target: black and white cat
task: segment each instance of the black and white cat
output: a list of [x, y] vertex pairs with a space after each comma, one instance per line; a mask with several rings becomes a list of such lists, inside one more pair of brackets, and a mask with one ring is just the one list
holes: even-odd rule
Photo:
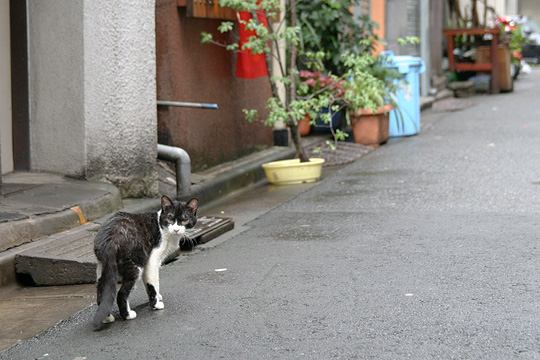
[[[105, 323], [113, 322], [115, 319], [111, 312], [116, 297], [121, 318], [128, 320], [136, 318], [136, 314], [129, 306], [128, 297], [137, 280], [142, 276], [149, 299], [150, 306], [157, 311], [163, 309], [164, 305], [159, 286], [159, 270], [163, 260], [179, 248], [181, 239], [185, 236], [185, 230], [194, 226], [197, 220], [198, 200], [192, 199], [185, 203], [174, 203], [168, 196], [161, 196], [161, 209], [156, 213], [134, 214], [122, 212], [116, 214], [102, 226], [96, 236], [94, 243], [94, 250], [98, 263], [97, 300], [98, 308], [93, 321], [94, 328], [99, 331]], [[117, 294], [116, 287], [118, 281], [121, 281], [121, 286]]]

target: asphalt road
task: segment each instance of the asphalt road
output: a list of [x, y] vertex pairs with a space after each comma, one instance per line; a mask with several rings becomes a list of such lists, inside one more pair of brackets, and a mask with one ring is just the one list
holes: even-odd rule
[[459, 112], [425, 114], [428, 125], [420, 136], [391, 142], [364, 158], [326, 177], [322, 182], [249, 223], [245, 231], [216, 246], [162, 268], [162, 290], [166, 310], [154, 313], [147, 308], [142, 285], [131, 299], [139, 318], [128, 322], [119, 322], [99, 333], [92, 332], [89, 322], [95, 308], [87, 309], [49, 331], [0, 354], [0, 359], [402, 359], [540, 359], [540, 163], [540, 70], [518, 82], [515, 93], [475, 98], [475, 105]]

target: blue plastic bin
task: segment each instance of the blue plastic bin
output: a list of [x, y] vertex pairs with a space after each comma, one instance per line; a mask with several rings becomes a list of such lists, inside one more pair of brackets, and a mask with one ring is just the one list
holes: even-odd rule
[[395, 56], [390, 50], [384, 53], [386, 58], [383, 66], [399, 71], [403, 76], [403, 80], [397, 80], [398, 90], [395, 96], [395, 100], [397, 104], [397, 108], [390, 113], [389, 135], [392, 137], [407, 136], [414, 135], [420, 132], [421, 123], [420, 106], [420, 74], [425, 71], [425, 65], [421, 58], [410, 56]]

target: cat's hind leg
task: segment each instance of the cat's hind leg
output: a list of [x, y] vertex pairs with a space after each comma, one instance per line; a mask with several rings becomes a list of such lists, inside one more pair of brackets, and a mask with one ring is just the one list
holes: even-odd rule
[[135, 311], [131, 310], [128, 299], [131, 292], [135, 284], [139, 277], [141, 272], [140, 268], [134, 265], [125, 265], [122, 274], [122, 285], [118, 293], [117, 297], [117, 301], [120, 313], [121, 319], [128, 320], [135, 319], [137, 315]]

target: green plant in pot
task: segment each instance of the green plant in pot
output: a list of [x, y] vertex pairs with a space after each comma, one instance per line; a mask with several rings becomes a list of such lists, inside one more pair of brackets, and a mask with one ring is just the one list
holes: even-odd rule
[[[297, 7], [298, 21], [302, 34], [300, 46], [301, 50], [298, 59], [298, 67], [302, 70], [316, 70], [320, 78], [336, 76], [342, 79], [347, 71], [342, 54], [359, 54], [371, 53], [378, 38], [374, 32], [376, 25], [368, 16], [361, 16], [357, 17], [351, 12], [352, 7], [359, 4], [359, 0], [298, 0]], [[343, 103], [337, 100], [331, 107], [323, 108], [317, 119], [311, 119], [317, 129], [331, 132], [334, 140], [333, 144], [337, 144], [335, 140], [345, 138], [336, 127], [344, 127], [345, 119], [345, 113]], [[318, 63], [314, 67], [313, 54], [317, 56]]]
[[344, 100], [347, 105], [350, 124], [355, 142], [366, 145], [377, 146], [386, 142], [389, 136], [389, 113], [396, 106], [393, 100], [397, 86], [395, 81], [399, 74], [382, 66], [383, 58], [369, 54], [359, 55], [347, 53], [344, 57], [344, 63], [347, 69], [346, 76], [347, 80]]
[[[319, 70], [312, 71], [308, 70], [301, 70], [299, 74], [301, 81], [298, 88], [298, 98], [307, 98], [312, 95], [320, 99], [318, 105], [319, 113], [314, 115], [327, 124], [331, 124], [333, 116], [341, 111], [345, 106], [343, 99], [345, 91], [345, 82], [343, 79], [331, 74], [326, 74]], [[332, 135], [333, 141], [326, 141], [331, 148], [335, 148], [338, 141], [342, 141], [346, 139], [348, 135], [340, 129], [329, 126], [330, 131]], [[313, 114], [309, 114], [305, 117], [312, 123], [314, 119]]]
[[[314, 181], [320, 176], [320, 169], [323, 159], [309, 159], [303, 147], [298, 129], [298, 122], [307, 115], [315, 116], [319, 109], [330, 105], [331, 99], [326, 91], [306, 93], [306, 85], [302, 85], [299, 76], [297, 61], [301, 39], [301, 32], [297, 23], [296, 0], [286, 0], [286, 7], [282, 9], [280, 0], [220, 0], [220, 6], [231, 8], [237, 11], [247, 11], [254, 15], [248, 20], [240, 20], [243, 26], [254, 33], [240, 48], [236, 43], [227, 44], [216, 42], [211, 33], [202, 33], [202, 42], [222, 46], [231, 51], [250, 51], [254, 54], [265, 54], [268, 73], [272, 73], [272, 61], [278, 62], [279, 75], [268, 77], [272, 95], [267, 101], [268, 114], [264, 121], [266, 125], [272, 126], [278, 122], [284, 122], [290, 129], [297, 156], [297, 160], [285, 162], [284, 167], [290, 167], [296, 165], [306, 168], [318, 166], [319, 170], [314, 172], [299, 170], [297, 174], [307, 173], [307, 179], [288, 178], [284, 179], [285, 175], [268, 176], [270, 182], [292, 183]], [[235, 24], [225, 20], [218, 28], [219, 32], [224, 33], [233, 31]], [[244, 109], [247, 121], [253, 121], [259, 117], [255, 109]], [[268, 26], [261, 22], [256, 14], [257, 11], [263, 11], [268, 21]], [[272, 48], [279, 48], [283, 44], [286, 51], [286, 57], [281, 56], [279, 51], [272, 52]], [[285, 96], [281, 96], [279, 88], [285, 88]], [[274, 24], [274, 19], [279, 19], [283, 15], [279, 23]], [[280, 164], [269, 164], [273, 167]]]

